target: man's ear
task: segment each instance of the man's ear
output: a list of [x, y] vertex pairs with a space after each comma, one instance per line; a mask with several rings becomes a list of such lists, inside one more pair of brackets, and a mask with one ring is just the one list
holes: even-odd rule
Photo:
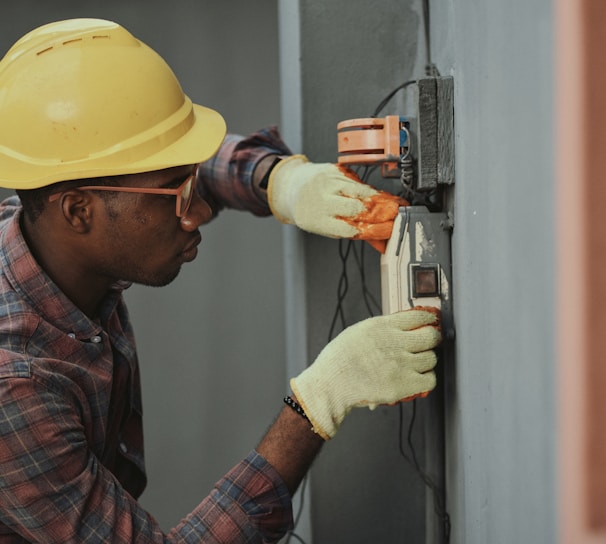
[[95, 213], [95, 207], [98, 201], [94, 200], [91, 194], [86, 192], [75, 189], [70, 189], [61, 194], [60, 201], [60, 212], [64, 219], [75, 232], [83, 234], [88, 233], [92, 227], [92, 223]]

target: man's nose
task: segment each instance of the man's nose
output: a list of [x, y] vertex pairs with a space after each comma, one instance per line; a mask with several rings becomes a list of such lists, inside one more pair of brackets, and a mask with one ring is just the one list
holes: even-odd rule
[[196, 193], [192, 196], [192, 201], [189, 208], [185, 214], [180, 218], [181, 228], [186, 231], [192, 231], [198, 229], [198, 227], [209, 222], [212, 218], [213, 213], [209, 204]]

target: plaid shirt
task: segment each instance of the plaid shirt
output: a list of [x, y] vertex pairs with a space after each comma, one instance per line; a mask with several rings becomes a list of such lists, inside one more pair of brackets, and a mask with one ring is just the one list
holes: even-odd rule
[[[292, 510], [289, 493], [275, 470], [254, 450], [215, 485], [211, 493], [166, 536], [155, 521], [135, 500], [145, 488], [140, 380], [133, 333], [122, 295], [126, 283], [117, 283], [107, 296], [98, 321], [92, 321], [71, 303], [38, 265], [29, 250], [19, 228], [20, 205], [15, 196], [0, 205], [0, 431], [0, 544], [34, 542], [46, 544], [59, 543], [221, 543], [234, 544], [276, 542], [292, 524]], [[215, 164], [226, 165], [233, 150], [231, 143], [245, 140], [232, 136]], [[234, 205], [231, 199], [223, 200], [217, 183], [211, 182], [218, 208]], [[236, 191], [238, 205], [243, 206], [250, 191]], [[248, 152], [250, 166], [239, 170], [253, 173], [254, 152]], [[256, 213], [264, 214], [255, 196]], [[205, 179], [215, 179], [207, 168]], [[267, 149], [259, 149], [259, 156], [267, 155]]]
[[208, 161], [201, 165], [198, 172], [200, 193], [211, 206], [216, 214], [224, 207], [248, 211], [258, 216], [266, 216], [272, 214], [266, 201], [256, 194], [253, 187], [253, 178], [254, 170], [259, 161], [269, 155], [290, 155], [291, 151], [282, 141], [277, 129], [272, 126], [252, 134], [246, 138], [228, 133], [219, 151]]

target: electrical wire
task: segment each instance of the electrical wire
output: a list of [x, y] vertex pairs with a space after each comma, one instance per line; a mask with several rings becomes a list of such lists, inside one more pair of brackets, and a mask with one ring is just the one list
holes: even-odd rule
[[401, 90], [405, 89], [410, 86], [417, 83], [417, 80], [409, 80], [399, 85], [386, 95], [377, 106], [372, 114], [372, 118], [376, 118], [383, 110], [392, 98]]
[[[374, 316], [376, 312], [380, 313], [381, 307], [368, 288], [365, 269], [365, 242], [340, 239], [339, 244], [339, 257], [341, 261], [341, 271], [337, 286], [337, 302], [327, 337], [329, 342], [334, 338], [338, 323], [343, 330], [347, 325], [344, 308], [344, 301], [349, 291], [348, 260], [350, 255], [354, 255], [355, 265], [360, 276], [362, 295], [369, 316]], [[413, 399], [411, 417], [406, 435], [406, 442], [410, 455], [406, 453], [404, 446], [404, 417], [403, 404], [399, 403], [399, 423], [398, 444], [401, 455], [413, 468], [424, 484], [432, 492], [434, 512], [442, 524], [444, 544], [450, 543], [451, 525], [450, 517], [445, 507], [444, 499], [439, 488], [420, 464], [412, 438], [414, 426], [416, 419], [417, 401]], [[431, 49], [430, 18], [429, 0], [423, 0], [423, 17], [426, 59], [425, 74], [430, 77], [439, 77], [439, 72], [432, 60]], [[403, 195], [412, 205], [425, 205], [431, 208], [436, 204], [435, 200], [439, 196], [437, 189], [424, 194], [414, 190], [412, 186], [403, 184]], [[398, 92], [416, 84], [418, 80], [408, 80], [397, 86], [382, 99], [371, 114], [375, 119]], [[303, 510], [307, 479], [307, 475], [303, 481], [300, 491], [300, 503], [294, 524], [295, 529], [299, 521]], [[368, 183], [371, 172], [377, 167], [365, 165], [358, 175], [363, 182]], [[306, 542], [293, 531], [289, 532], [286, 544], [289, 544], [292, 537], [302, 544]], [[359, 252], [356, 244], [361, 244]]]
[[417, 400], [412, 400], [412, 413], [407, 434], [407, 444], [410, 451], [410, 456], [405, 453], [403, 442], [404, 416], [402, 403], [399, 404], [399, 450], [401, 454], [409, 464], [413, 467], [425, 485], [431, 490], [433, 498], [434, 512], [438, 518], [442, 522], [443, 530], [443, 539], [445, 544], [448, 544], [450, 540], [451, 526], [450, 516], [445, 507], [441, 491], [431, 478], [421, 466], [416, 453], [412, 439], [412, 434], [416, 418]]
[[424, 32], [425, 38], [426, 60], [426, 67], [425, 71], [427, 76], [435, 77], [439, 76], [439, 72], [432, 60], [431, 49], [430, 19], [429, 0], [423, 0], [423, 10]]
[[[361, 288], [369, 316], [375, 315], [375, 311], [380, 311], [380, 306], [368, 288], [365, 269], [365, 249], [367, 244], [361, 241], [345, 240], [339, 240], [339, 254], [341, 262], [341, 272], [338, 283], [338, 304], [331, 323], [328, 340], [329, 342], [336, 334], [339, 321], [343, 329], [348, 325], [344, 313], [344, 302], [350, 286], [349, 265], [350, 257], [354, 257], [354, 266], [361, 279]], [[446, 510], [441, 490], [424, 469], [420, 463], [412, 437], [417, 415], [417, 400], [412, 400], [412, 413], [406, 434], [407, 454], [404, 444], [404, 417], [403, 404], [399, 404], [399, 450], [404, 459], [410, 464], [414, 471], [424, 484], [432, 492], [434, 512], [438, 520], [442, 525], [444, 544], [448, 544], [450, 540], [451, 527], [450, 516]]]
[[328, 341], [332, 340], [338, 322], [340, 322], [341, 330], [347, 326], [343, 304], [343, 302], [349, 290], [349, 279], [347, 273], [347, 261], [351, 251], [353, 243], [353, 240], [340, 239], [338, 244], [339, 250], [339, 255], [341, 262], [341, 272], [338, 283], [337, 290], [337, 303], [329, 330]]
[[289, 544], [292, 538], [303, 544], [306, 544], [302, 537], [295, 533], [293, 529], [297, 527], [303, 512], [304, 507], [305, 495], [306, 488], [308, 480], [308, 474], [303, 479], [299, 492], [300, 500], [299, 506], [293, 524], [293, 528], [288, 534], [285, 544]]
[[[340, 239], [339, 244], [339, 255], [341, 262], [341, 272], [337, 286], [337, 303], [331, 324], [328, 338], [328, 342], [335, 336], [336, 328], [339, 322], [343, 329], [347, 326], [347, 322], [344, 311], [344, 301], [349, 291], [350, 281], [348, 273], [348, 259], [353, 255], [356, 268], [360, 277], [362, 295], [369, 316], [374, 316], [375, 312], [380, 313], [380, 306], [376, 299], [369, 289], [366, 279], [365, 262], [365, 256], [366, 242]], [[410, 454], [409, 456], [404, 449], [403, 440], [403, 405], [399, 404], [399, 451], [405, 459], [413, 468], [424, 484], [431, 492], [433, 497], [434, 511], [438, 519], [443, 524], [444, 543], [448, 544], [450, 537], [450, 517], [445, 508], [443, 499], [440, 490], [420, 464], [412, 438], [414, 426], [416, 419], [417, 402], [415, 399], [412, 403], [412, 414], [407, 433], [407, 443]], [[366, 167], [356, 172], [363, 182], [368, 183], [370, 169]]]
[[[341, 262], [341, 271], [338, 282], [337, 293], [337, 303], [329, 329], [328, 336], [328, 342], [330, 342], [336, 334], [338, 324], [342, 331], [347, 325], [343, 303], [349, 290], [348, 261], [349, 257], [352, 253], [356, 255], [356, 261], [359, 267], [364, 267], [364, 256], [362, 248], [360, 257], [354, 247], [354, 240], [339, 239], [339, 255]], [[295, 518], [293, 530], [289, 531], [285, 544], [289, 544], [292, 538], [296, 539], [299, 543], [305, 544], [305, 541], [294, 532], [301, 518], [304, 505], [306, 486], [308, 477], [305, 475], [300, 491], [300, 502], [297, 514]], [[372, 300], [372, 296], [369, 293], [364, 299]], [[365, 285], [363, 290], [367, 290]]]
[[[418, 191], [414, 189], [410, 182], [405, 182], [404, 175], [402, 175], [401, 182], [401, 191], [399, 195], [406, 199], [412, 205], [426, 206], [434, 211], [439, 204], [439, 189], [433, 189], [430, 191]], [[407, 88], [412, 85], [417, 83], [417, 80], [408, 80], [395, 88], [384, 97], [374, 111], [371, 117], [375, 118], [380, 114], [390, 101], [399, 91]], [[416, 169], [411, 156], [412, 151], [411, 147], [407, 153], [407, 160], [400, 163], [400, 168], [405, 168], [409, 169], [409, 177], [416, 175]], [[409, 146], [413, 145], [409, 138]]]
[[[450, 516], [446, 510], [442, 493], [435, 483], [420, 464], [412, 438], [414, 426], [416, 419], [417, 401], [415, 399], [412, 403], [412, 415], [409, 423], [407, 435], [407, 444], [410, 455], [406, 453], [403, 443], [404, 412], [402, 404], [399, 405], [399, 449], [403, 457], [413, 468], [424, 484], [432, 492], [434, 513], [442, 525], [444, 543], [448, 544], [450, 540], [451, 528]], [[338, 301], [333, 318], [329, 335], [329, 342], [334, 334], [334, 329], [339, 318], [344, 329], [346, 324], [343, 308], [343, 303], [349, 287], [349, 280], [347, 274], [347, 259], [351, 252], [354, 256], [362, 285], [362, 294], [368, 314], [373, 317], [375, 311], [381, 308], [368, 289], [364, 267], [364, 242], [359, 253], [351, 240], [347, 241], [339, 240], [339, 254], [342, 262], [341, 269], [341, 275], [338, 282]], [[439, 73], [431, 58], [431, 49], [429, 11], [429, 0], [423, 0], [423, 12], [426, 50], [427, 57], [426, 72], [428, 76], [437, 77]], [[431, 207], [436, 204], [436, 200], [439, 195], [437, 190], [426, 193], [420, 193], [411, 187], [403, 184], [404, 196], [414, 205], [422, 204]], [[416, 80], [408, 80], [399, 85], [386, 95], [379, 103], [373, 112], [372, 117], [377, 117], [384, 109], [390, 101], [399, 91], [404, 90], [416, 83]], [[363, 182], [367, 183], [372, 168], [366, 166], [358, 175]]]
[[365, 251], [367, 244], [363, 243], [360, 247], [359, 253], [357, 249], [358, 246], [354, 245], [353, 252], [357, 267], [360, 274], [363, 298], [369, 316], [374, 316], [375, 312], [380, 313], [381, 307], [374, 296], [368, 288], [366, 280], [366, 274], [364, 265]]

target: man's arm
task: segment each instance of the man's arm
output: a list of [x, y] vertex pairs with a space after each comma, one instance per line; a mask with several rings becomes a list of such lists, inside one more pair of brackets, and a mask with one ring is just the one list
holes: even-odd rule
[[266, 173], [267, 167], [279, 156], [290, 156], [291, 152], [281, 138], [276, 127], [268, 127], [246, 137], [234, 134], [228, 134], [216, 154], [207, 161], [201, 164], [198, 170], [198, 189], [202, 197], [207, 200], [216, 214], [224, 208], [248, 211], [258, 216], [268, 216], [272, 213], [267, 201], [266, 191], [259, 189], [259, 185]]
[[256, 451], [265, 458], [275, 469], [282, 478], [292, 497], [325, 441], [318, 434], [314, 433], [310, 422], [289, 407], [285, 406], [258, 446]]
[[374, 188], [362, 182], [352, 170], [330, 163], [312, 163], [303, 155], [293, 156], [282, 140], [276, 128], [272, 127], [245, 137], [229, 134], [214, 157], [201, 165], [198, 171], [198, 188], [201, 196], [207, 200], [216, 214], [224, 207], [245, 210], [260, 216], [274, 215], [281, 222], [295, 225], [305, 231], [333, 238], [346, 238], [366, 240], [382, 253], [385, 248], [385, 241], [389, 238], [399, 207], [408, 203], [403, 198]]
[[[190, 541], [232, 544], [249, 544], [253, 542], [277, 542], [292, 524], [292, 508], [288, 490], [276, 470], [258, 452], [253, 452], [224, 476], [194, 510], [168, 533], [164, 533], [156, 521], [121, 485], [114, 475], [95, 456], [88, 441], [90, 437], [83, 420], [90, 411], [85, 394], [66, 377], [50, 380], [44, 379], [49, 373], [36, 370], [44, 363], [39, 360], [31, 363], [32, 373], [30, 377], [27, 364], [4, 365], [0, 377], [0, 463], [2, 470], [0, 493], [0, 532], [13, 531], [25, 541], [52, 544], [78, 543], [153, 544]], [[49, 360], [55, 369], [63, 364], [59, 361]]]
[[374, 407], [381, 404], [392, 404], [425, 394], [435, 387], [436, 354], [433, 350], [441, 340], [438, 315], [433, 312], [417, 309], [386, 316], [380, 316], [367, 319], [347, 328], [324, 348], [313, 364], [292, 380], [293, 399], [303, 411], [305, 417], [290, 407], [285, 407], [257, 449], [282, 477], [292, 495], [325, 441], [333, 438], [346, 415], [355, 407]]
[[325, 441], [334, 437], [345, 416], [355, 407], [389, 404], [431, 390], [435, 384], [434, 367], [437, 361], [433, 349], [440, 341], [438, 316], [430, 312], [414, 310], [391, 315], [370, 318], [348, 328], [327, 345], [312, 365], [290, 381], [296, 401], [303, 409], [309, 421], [290, 407], [284, 407], [256, 450], [225, 476], [202, 502], [167, 535], [163, 534], [156, 521], [122, 487], [91, 451], [83, 419], [88, 413], [86, 396], [70, 377], [71, 366], [55, 378], [62, 361], [40, 360], [24, 365], [6, 365], [0, 380], [0, 448], [3, 472], [0, 499], [3, 523], [29, 541], [63, 544], [67, 542], [165, 543], [193, 538], [202, 541], [235, 544], [278, 541], [292, 523], [292, 512], [290, 499]]

